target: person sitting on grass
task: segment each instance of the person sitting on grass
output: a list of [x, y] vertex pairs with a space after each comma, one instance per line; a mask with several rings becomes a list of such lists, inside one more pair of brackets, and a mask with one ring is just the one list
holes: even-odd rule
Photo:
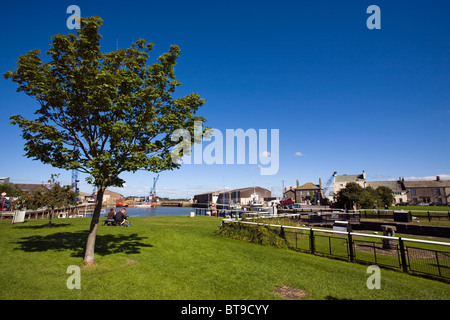
[[121, 212], [123, 217], [123, 220], [121, 224], [122, 225], [126, 224], [127, 226], [131, 226], [131, 225], [127, 219], [128, 218], [127, 213], [125, 207], [124, 209], [123, 207]]
[[127, 218], [126, 211], [125, 209], [122, 209], [122, 211], [117, 212], [115, 216], [116, 225], [117, 224], [121, 226], [125, 224], [126, 223], [128, 227], [129, 225], [129, 223], [126, 218]]
[[111, 223], [115, 222], [115, 215], [116, 213], [114, 209], [110, 209], [109, 213], [108, 211], [107, 219], [105, 221], [105, 225], [109, 225]]

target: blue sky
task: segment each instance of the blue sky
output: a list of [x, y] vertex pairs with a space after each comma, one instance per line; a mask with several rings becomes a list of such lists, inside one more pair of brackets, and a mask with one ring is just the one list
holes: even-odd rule
[[[262, 176], [257, 165], [185, 165], [179, 170], [160, 173], [157, 189], [158, 196], [190, 197], [199, 192], [256, 185], [272, 189], [275, 195], [281, 195], [282, 180], [286, 186], [309, 182], [317, 183], [320, 177], [324, 184], [335, 170], [340, 174], [356, 174], [365, 170], [368, 180], [384, 180], [402, 177], [431, 177], [437, 175], [450, 179], [450, 34], [450, 1], [382, 1], [378, 0], [328, 1], [76, 1], [26, 1], [2, 3], [0, 73], [14, 69], [18, 56], [37, 48], [44, 52], [48, 49], [51, 36], [58, 33], [70, 33], [66, 26], [68, 5], [74, 4], [80, 7], [82, 16], [100, 16], [104, 21], [101, 46], [104, 52], [115, 50], [117, 38], [122, 49], [141, 37], [155, 44], [154, 59], [175, 43], [181, 47], [181, 56], [176, 67], [177, 78], [183, 83], [177, 94], [184, 95], [195, 91], [208, 101], [199, 112], [208, 120], [207, 125], [223, 132], [227, 129], [279, 129], [279, 169], [276, 175]], [[9, 125], [9, 117], [15, 113], [31, 117], [38, 104], [22, 93], [15, 93], [16, 84], [0, 78], [0, 134], [3, 143], [0, 176], [9, 176], [15, 183], [39, 183], [48, 179], [51, 173], [59, 172], [62, 182], [70, 183], [71, 172], [58, 170], [25, 157], [19, 128]], [[155, 174], [147, 172], [122, 175], [127, 187], [115, 190], [127, 195], [142, 195], [149, 190]], [[381, 10], [381, 30], [369, 30], [366, 25], [368, 5], [377, 4]], [[92, 188], [84, 182], [85, 176], [81, 176], [81, 191], [91, 192]]]

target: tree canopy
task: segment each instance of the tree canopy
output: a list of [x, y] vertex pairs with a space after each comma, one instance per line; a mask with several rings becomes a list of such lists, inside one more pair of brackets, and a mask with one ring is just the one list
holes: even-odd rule
[[382, 186], [378, 187], [375, 189], [369, 186], [365, 188], [354, 182], [348, 182], [346, 186], [337, 193], [335, 197], [337, 207], [351, 209], [355, 205], [359, 208], [372, 208], [374, 204], [377, 206], [392, 205], [394, 198], [393, 192], [390, 188]]
[[193, 116], [205, 100], [195, 93], [175, 100], [172, 95], [181, 83], [175, 79], [174, 68], [181, 49], [173, 44], [169, 51], [159, 56], [158, 63], [147, 65], [153, 45], [140, 38], [129, 48], [103, 54], [100, 50], [100, 35], [98, 31], [102, 23], [99, 17], [81, 18], [82, 26], [77, 35], [55, 35], [50, 49], [47, 54], [51, 61], [45, 63], [39, 56], [41, 52], [35, 49], [20, 57], [16, 70], [5, 73], [5, 78], [10, 78], [19, 85], [17, 90], [35, 98], [41, 107], [36, 111], [37, 119], [29, 120], [18, 114], [11, 117], [11, 122], [21, 127], [27, 156], [62, 169], [75, 169], [88, 174], [96, 186], [122, 186], [124, 182], [119, 176], [121, 172], [142, 170], [157, 171], [176, 168], [180, 165], [171, 161], [170, 150], [176, 143], [170, 139], [170, 133], [179, 128], [190, 130], [196, 121], [206, 121], [201, 117]]
[[18, 58], [17, 69], [5, 73], [4, 77], [18, 84], [17, 90], [34, 98], [39, 104], [35, 119], [27, 119], [21, 115], [11, 116], [11, 123], [20, 127], [25, 141], [26, 156], [57, 168], [70, 170], [75, 169], [89, 175], [88, 181], [98, 187], [97, 204], [91, 225], [91, 232], [95, 234], [104, 190], [109, 186], [122, 186], [124, 182], [120, 177], [121, 173], [143, 170], [156, 172], [178, 168], [180, 164], [171, 160], [171, 151], [178, 141], [171, 141], [171, 133], [178, 129], [188, 130], [194, 138], [194, 121], [206, 122], [205, 118], [194, 115], [206, 101], [196, 93], [175, 99], [173, 95], [181, 83], [175, 78], [174, 69], [181, 50], [173, 44], [168, 51], [157, 58], [157, 62], [150, 64], [149, 59], [154, 45], [140, 38], [128, 48], [102, 54], [100, 47], [101, 36], [98, 32], [103, 20], [98, 17], [81, 18], [81, 27], [76, 34], [54, 35], [44, 63], [39, 50], [33, 50]]

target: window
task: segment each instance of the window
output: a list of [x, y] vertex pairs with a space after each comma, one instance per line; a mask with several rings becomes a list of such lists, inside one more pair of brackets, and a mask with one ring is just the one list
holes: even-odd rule
[[411, 191], [412, 195], [416, 195], [416, 189], [412, 188], [414, 189], [411, 189]]
[[436, 188], [436, 195], [441, 195], [441, 193], [440, 188]]

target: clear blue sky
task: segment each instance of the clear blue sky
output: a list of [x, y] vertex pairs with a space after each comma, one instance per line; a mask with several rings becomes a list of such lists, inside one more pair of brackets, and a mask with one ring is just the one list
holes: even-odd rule
[[[277, 175], [261, 176], [256, 165], [185, 165], [179, 170], [161, 173], [157, 186], [158, 196], [189, 197], [196, 193], [227, 187], [233, 188], [257, 185], [271, 189], [279, 196], [283, 180], [288, 187], [297, 181], [318, 183], [320, 177], [324, 184], [335, 170], [340, 174], [356, 174], [365, 170], [368, 180], [383, 180], [404, 177], [450, 176], [450, 1], [383, 1], [379, 0], [329, 1], [210, 1], [76, 1], [26, 1], [2, 3], [0, 66], [1, 74], [15, 67], [18, 56], [37, 48], [44, 52], [48, 49], [51, 36], [58, 33], [70, 33], [66, 26], [68, 5], [75, 4], [80, 7], [82, 16], [99, 16], [104, 20], [102, 48], [105, 52], [116, 49], [116, 38], [123, 49], [141, 37], [156, 45], [154, 58], [169, 49], [170, 44], [178, 44], [182, 50], [175, 74], [183, 84], [178, 94], [198, 93], [208, 101], [200, 112], [208, 121], [207, 125], [219, 129], [224, 133], [226, 129], [279, 129], [280, 165]], [[23, 93], [15, 93], [16, 84], [0, 78], [0, 134], [3, 146], [0, 161], [0, 176], [9, 176], [15, 183], [39, 183], [48, 179], [51, 173], [60, 172], [62, 181], [70, 184], [71, 172], [57, 170], [25, 157], [19, 128], [9, 125], [9, 117], [15, 113], [31, 117], [38, 104]], [[124, 175], [126, 188], [115, 190], [127, 195], [142, 195], [152, 184], [154, 174], [146, 172]], [[367, 6], [377, 4], [381, 10], [381, 30], [369, 30], [366, 26]], [[85, 176], [81, 176], [81, 190], [91, 192], [92, 188], [84, 182]]]

